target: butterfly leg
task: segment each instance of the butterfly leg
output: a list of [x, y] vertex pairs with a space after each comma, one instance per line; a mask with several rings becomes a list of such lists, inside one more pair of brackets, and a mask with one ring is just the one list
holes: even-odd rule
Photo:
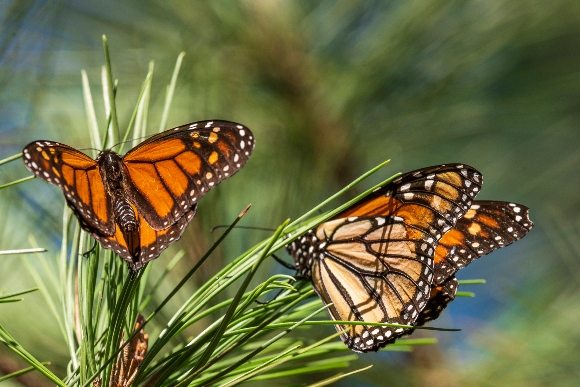
[[285, 261], [276, 256], [277, 255], [272, 254], [272, 256], [278, 263], [287, 268], [291, 270], [296, 270], [296, 266], [288, 263]]
[[87, 251], [83, 253], [82, 252], [83, 257], [88, 259], [91, 253], [96, 249], [97, 243], [96, 241], [92, 241], [94, 242], [92, 247]]

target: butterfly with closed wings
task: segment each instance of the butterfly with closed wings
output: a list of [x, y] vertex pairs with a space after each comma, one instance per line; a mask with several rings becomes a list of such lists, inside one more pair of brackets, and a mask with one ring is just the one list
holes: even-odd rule
[[[314, 289], [325, 304], [330, 305], [328, 310], [332, 320], [398, 324], [418, 326], [438, 317], [447, 304], [453, 300], [457, 288], [456, 271], [477, 258], [523, 237], [534, 226], [528, 217], [528, 208], [518, 204], [493, 201], [473, 201], [482, 186], [482, 175], [469, 165], [449, 164], [430, 167], [403, 174], [328, 221], [302, 235], [287, 246], [301, 276], [311, 279]], [[412, 331], [401, 327], [350, 325], [336, 324], [337, 332], [347, 331], [340, 336], [348, 347], [357, 352], [376, 351]]]
[[213, 120], [196, 122], [171, 129], [151, 137], [122, 156], [110, 150], [101, 151], [96, 160], [73, 148], [53, 141], [36, 141], [29, 144], [23, 149], [23, 158], [26, 165], [37, 177], [61, 188], [67, 203], [79, 220], [81, 227], [99, 241], [103, 247], [112, 250], [123, 258], [134, 273], [159, 255], [167, 246], [180, 238], [186, 226], [195, 215], [198, 201], [208, 190], [236, 172], [246, 163], [254, 147], [254, 137], [247, 127], [233, 122]]

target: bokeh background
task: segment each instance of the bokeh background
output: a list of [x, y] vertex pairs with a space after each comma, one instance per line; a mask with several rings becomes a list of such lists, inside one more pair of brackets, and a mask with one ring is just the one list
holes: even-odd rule
[[[87, 71], [96, 103], [101, 130], [105, 124], [99, 71], [104, 62], [101, 35], [106, 34], [110, 43], [114, 76], [119, 80], [117, 101], [121, 127], [126, 127], [151, 60], [155, 62], [149, 126], [152, 134], [158, 127], [165, 93], [178, 53], [186, 51], [167, 128], [198, 120], [219, 118], [241, 122], [252, 129], [257, 140], [253, 157], [241, 172], [203, 197], [198, 215], [173, 250], [188, 249], [181, 267], [185, 272], [216, 238], [208, 231], [213, 225], [230, 222], [248, 203], [254, 204], [243, 224], [273, 228], [288, 217], [295, 218], [361, 174], [388, 158], [392, 163], [352, 192], [351, 196], [397, 172], [448, 162], [462, 162], [477, 167], [486, 178], [480, 198], [514, 201], [529, 205], [536, 226], [525, 239], [478, 261], [459, 273], [459, 279], [486, 278], [487, 284], [462, 288], [477, 293], [475, 298], [454, 301], [435, 325], [462, 328], [461, 333], [415, 333], [424, 337], [438, 336], [440, 344], [417, 348], [413, 353], [380, 353], [361, 355], [352, 368], [372, 363], [375, 367], [336, 385], [349, 386], [574, 386], [580, 383], [578, 356], [580, 349], [580, 172], [580, 1], [496, 0], [295, 1], [283, 0], [239, 1], [130, 0], [124, 1], [56, 1], [13, 0], [0, 3], [0, 159], [17, 154], [30, 140], [53, 139], [79, 148], [90, 147], [81, 86], [81, 68]], [[55, 257], [60, 245], [63, 201], [61, 191], [37, 180], [0, 191], [0, 250], [31, 247], [34, 243], [49, 249], [48, 257]], [[40, 360], [51, 360], [56, 373], [67, 365], [66, 347], [41, 294], [31, 294], [23, 302], [0, 307], [0, 322]], [[238, 229], [190, 285], [190, 290], [267, 234]], [[35, 286], [20, 257], [0, 257], [0, 288], [11, 292]], [[29, 175], [19, 161], [0, 167], [0, 185]], [[0, 352], [0, 374], [25, 366], [2, 348]], [[262, 278], [277, 272], [290, 272], [271, 262], [262, 267]], [[333, 330], [320, 328], [309, 333], [320, 339]], [[39, 386], [42, 380], [32, 376], [23, 384]], [[162, 267], [170, 251], [153, 264]], [[288, 384], [304, 382], [293, 378]], [[34, 265], [35, 256], [26, 257]]]

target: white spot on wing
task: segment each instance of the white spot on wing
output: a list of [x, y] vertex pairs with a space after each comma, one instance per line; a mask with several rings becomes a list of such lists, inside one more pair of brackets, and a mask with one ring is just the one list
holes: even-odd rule
[[405, 184], [400, 187], [400, 191], [403, 192], [408, 191], [410, 189], [411, 185], [410, 183], [406, 184]]

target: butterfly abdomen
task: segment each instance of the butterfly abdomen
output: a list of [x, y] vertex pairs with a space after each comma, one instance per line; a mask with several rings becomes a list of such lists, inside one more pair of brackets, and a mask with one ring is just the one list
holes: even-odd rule
[[118, 197], [117, 196], [114, 207], [115, 218], [121, 229], [126, 230], [135, 230], [138, 228], [138, 224], [135, 213], [126, 198]]
[[134, 211], [129, 202], [124, 198], [119, 197], [115, 198], [114, 211], [116, 221], [120, 228], [127, 245], [127, 248], [134, 262], [139, 261], [140, 249], [140, 241], [139, 224]]

